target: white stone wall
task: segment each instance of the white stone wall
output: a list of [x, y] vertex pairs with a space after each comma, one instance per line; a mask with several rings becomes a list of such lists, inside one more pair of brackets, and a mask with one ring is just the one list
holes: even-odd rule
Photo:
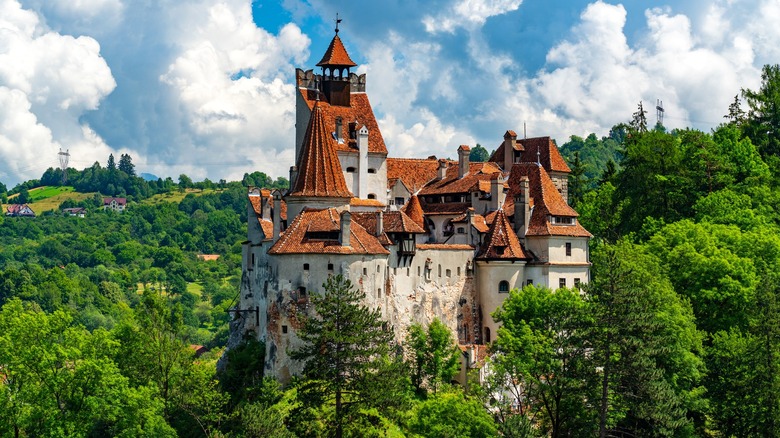
[[509, 284], [509, 290], [520, 289], [525, 285], [525, 262], [515, 261], [477, 261], [477, 290], [483, 314], [482, 329], [483, 340], [487, 342], [487, 332], [491, 342], [496, 339], [499, 324], [495, 322], [490, 315], [509, 297], [509, 293], [499, 293], [499, 283], [506, 280]]
[[386, 205], [387, 205], [387, 176], [386, 155], [382, 154], [370, 153], [368, 155], [368, 169], [375, 169], [375, 173], [368, 173], [368, 184], [367, 193], [376, 195], [376, 199]]

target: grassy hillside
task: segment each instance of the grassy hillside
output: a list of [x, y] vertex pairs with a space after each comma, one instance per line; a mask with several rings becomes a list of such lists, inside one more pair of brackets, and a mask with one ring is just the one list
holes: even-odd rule
[[[31, 201], [27, 203], [33, 210], [38, 215], [46, 211], [57, 210], [60, 204], [66, 200], [70, 199], [76, 201], [84, 200], [94, 196], [95, 193], [83, 193], [75, 192], [75, 188], [68, 186], [44, 186], [28, 190]], [[13, 199], [19, 195], [16, 194], [9, 196], [9, 199]], [[3, 213], [6, 207], [2, 206]]]
[[187, 194], [194, 194], [197, 196], [214, 193], [221, 191], [220, 189], [195, 189], [191, 188], [184, 191], [175, 191], [168, 193], [157, 194], [140, 202], [143, 204], [154, 205], [165, 202], [169, 202], [178, 203], [182, 201]]

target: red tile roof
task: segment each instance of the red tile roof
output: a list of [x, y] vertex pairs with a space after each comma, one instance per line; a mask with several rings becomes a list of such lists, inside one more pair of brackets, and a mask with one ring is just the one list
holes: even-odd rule
[[264, 240], [271, 240], [273, 237], [273, 222], [270, 220], [263, 219], [259, 219], [259, 223], [263, 232], [264, 236]]
[[402, 211], [419, 226], [424, 228], [425, 224], [424, 217], [424, 213], [422, 209], [421, 205], [417, 196], [413, 195], [406, 204], [401, 210]]
[[320, 62], [315, 65], [324, 67], [328, 66], [351, 67], [358, 65], [352, 61], [347, 52], [338, 34], [336, 34], [332, 40], [329, 46]]
[[340, 231], [340, 214], [335, 208], [321, 209], [313, 209], [305, 208], [293, 221], [285, 232], [281, 235], [279, 239], [269, 250], [269, 254], [322, 254], [326, 253], [345, 254], [389, 254], [379, 239], [365, 230], [357, 221], [352, 221], [350, 228], [350, 246], [342, 246], [338, 240], [325, 240], [308, 238], [307, 232]]
[[[478, 232], [482, 233], [486, 233], [489, 229], [484, 216], [472, 212], [472, 225]], [[463, 214], [457, 217], [456, 217], [451, 220], [452, 223], [465, 223], [467, 218], [467, 214]]]
[[530, 259], [531, 257], [523, 248], [506, 215], [502, 210], [497, 210], [495, 219], [491, 225], [489, 230], [478, 253], [477, 258], [485, 260], [507, 260]]
[[[569, 173], [570, 169], [561, 155], [554, 141], [549, 137], [535, 137], [537, 138], [518, 139], [514, 149], [524, 151], [521, 155], [521, 162], [526, 163], [537, 163], [537, 150], [539, 153], [539, 161], [548, 172], [552, 171]], [[502, 142], [488, 160], [502, 165], [504, 161], [504, 143]]]
[[437, 177], [439, 164], [436, 158], [429, 159], [387, 158], [386, 162], [388, 179], [401, 179], [412, 194], [416, 193], [428, 183]]
[[484, 189], [486, 182], [488, 189], [492, 175], [501, 174], [501, 169], [496, 163], [488, 162], [477, 162], [469, 164], [469, 172], [462, 177], [458, 176], [458, 163], [453, 161], [449, 163], [445, 177], [441, 180], [433, 181], [428, 184], [420, 191], [420, 195], [468, 194], [471, 190], [480, 190], [480, 183]]
[[[334, 147], [339, 151], [358, 153], [356, 140], [349, 137], [349, 124], [357, 121], [357, 129], [364, 125], [368, 130], [368, 152], [375, 153], [387, 154], [387, 149], [372, 108], [366, 93], [350, 93], [350, 106], [333, 106], [324, 100], [318, 102], [324, 113], [326, 131], [331, 139], [336, 131], [336, 118], [341, 116], [344, 141], [340, 143], [334, 141]], [[316, 90], [299, 88], [300, 93], [310, 109], [313, 109], [318, 94]], [[321, 99], [327, 98], [325, 94], [319, 93]]]
[[422, 226], [402, 211], [392, 211], [383, 213], [384, 218], [383, 222], [384, 226], [384, 231], [387, 233], [412, 233], [419, 234], [426, 233]]
[[288, 196], [317, 197], [336, 197], [351, 198], [352, 194], [346, 185], [339, 160], [334, 148], [335, 141], [326, 130], [323, 112], [319, 102], [315, 102], [302, 147], [301, 156], [299, 161], [297, 178]]
[[417, 244], [416, 247], [419, 250], [473, 250], [474, 248], [473, 246], [465, 244], [448, 244], [434, 243], [432, 244]]
[[452, 215], [463, 214], [470, 208], [470, 204], [463, 202], [452, 202], [448, 203], [430, 203], [422, 204], [422, 209], [425, 215]]
[[350, 201], [350, 206], [358, 206], [379, 207], [384, 207], [385, 204], [378, 200], [374, 199], [363, 199], [354, 197]]
[[[514, 196], [520, 188], [520, 180], [524, 175], [529, 181], [529, 195], [532, 199], [533, 209], [527, 233], [530, 236], [555, 235], [589, 237], [593, 236], [576, 221], [578, 213], [568, 205], [559, 192], [543, 167], [530, 163], [520, 163], [514, 165], [509, 177], [510, 190], [507, 196], [507, 200], [512, 200], [512, 210], [514, 206]], [[576, 223], [572, 225], [563, 225], [551, 224], [548, 216], [555, 216], [574, 217]]]

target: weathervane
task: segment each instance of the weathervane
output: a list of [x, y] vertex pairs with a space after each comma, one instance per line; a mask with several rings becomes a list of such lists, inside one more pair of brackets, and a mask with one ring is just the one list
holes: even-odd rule
[[335, 22], [336, 24], [335, 31], [337, 35], [339, 31], [339, 29], [338, 27], [340, 22], [341, 24], [342, 20], [341, 18], [340, 20], [338, 13], [336, 14], [336, 18]]

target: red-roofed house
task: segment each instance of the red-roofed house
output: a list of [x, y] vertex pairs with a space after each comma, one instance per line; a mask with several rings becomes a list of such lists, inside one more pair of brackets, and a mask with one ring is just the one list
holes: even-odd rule
[[290, 170], [291, 189], [272, 191], [251, 187], [248, 193], [248, 239], [243, 245], [243, 274], [236, 322], [231, 327], [235, 340], [250, 332], [266, 344], [266, 370], [284, 382], [302, 370], [302, 364], [291, 360], [287, 353], [302, 344], [297, 334], [302, 316], [313, 314], [307, 297], [318, 292], [329, 275], [343, 274], [362, 292], [364, 305], [378, 310], [394, 331], [396, 341], [403, 342], [412, 323], [428, 324], [438, 317], [450, 328], [471, 359], [469, 367], [482, 362], [499, 326], [489, 315], [509, 296], [509, 291], [531, 283], [553, 288], [589, 281], [587, 244], [590, 235], [579, 223], [577, 214], [566, 200], [568, 169], [551, 138], [520, 139], [509, 129], [488, 163], [469, 162], [470, 146], [457, 147], [457, 160], [429, 158], [387, 158], [388, 150], [365, 91], [366, 76], [350, 72], [356, 66], [337, 34], [317, 65], [322, 71], [297, 69], [295, 164]]
[[11, 204], [7, 205], [6, 216], [17, 217], [34, 217], [36, 216], [33, 210], [26, 204]]
[[127, 201], [126, 198], [112, 197], [103, 198], [103, 210], [109, 209], [114, 211], [121, 212], [125, 210]]

